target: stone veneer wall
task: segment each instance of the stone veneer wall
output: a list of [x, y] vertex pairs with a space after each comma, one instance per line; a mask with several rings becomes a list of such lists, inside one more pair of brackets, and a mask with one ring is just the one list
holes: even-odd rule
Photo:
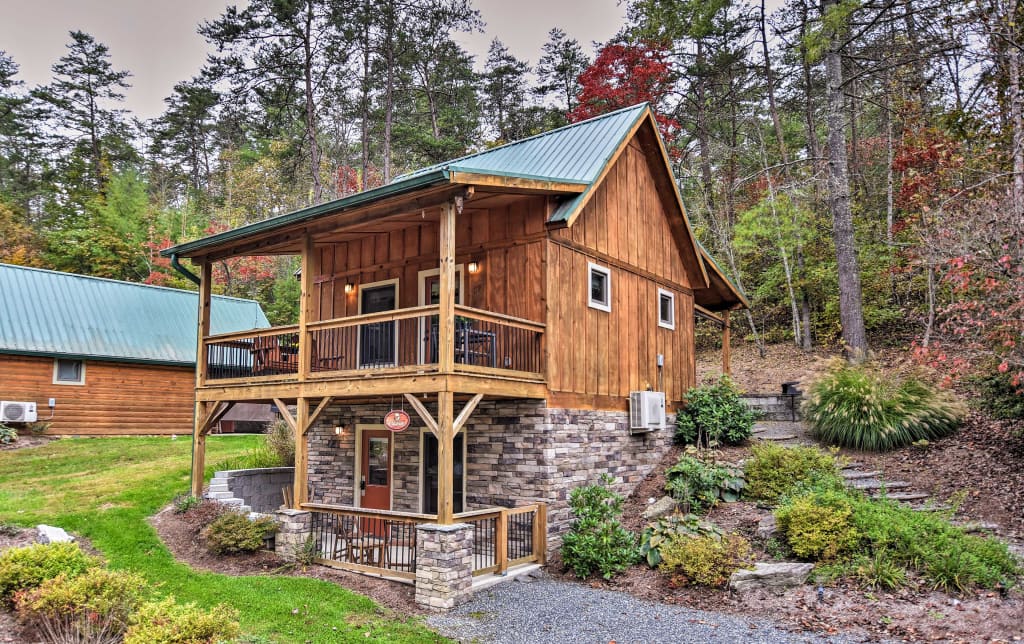
[[[484, 400], [467, 422], [467, 509], [496, 506], [513, 506], [538, 501], [548, 502], [549, 537], [555, 545], [572, 522], [567, 502], [570, 489], [595, 482], [600, 475], [608, 473], [616, 479], [616, 490], [627, 495], [658, 464], [671, 446], [673, 418], [669, 416], [667, 429], [648, 434], [630, 435], [627, 411], [570, 410], [546, 407], [544, 400]], [[386, 405], [332, 406], [309, 433], [309, 478], [315, 501], [351, 505], [353, 501], [353, 471], [356, 424], [379, 425], [390, 407]], [[414, 412], [412, 428], [395, 435], [393, 510], [420, 512], [419, 491], [420, 436], [423, 426]], [[347, 425], [349, 431], [340, 439], [333, 434], [335, 425]]]

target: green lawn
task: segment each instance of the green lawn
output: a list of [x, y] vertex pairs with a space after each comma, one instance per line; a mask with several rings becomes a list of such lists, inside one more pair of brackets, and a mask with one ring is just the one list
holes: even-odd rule
[[[106, 556], [111, 567], [135, 570], [151, 581], [159, 594], [175, 596], [179, 602], [195, 602], [204, 607], [223, 602], [240, 609], [243, 632], [282, 642], [337, 642], [350, 641], [409, 642], [445, 641], [416, 620], [385, 612], [371, 600], [327, 582], [287, 576], [258, 576], [234, 577], [197, 571], [176, 562], [146, 520], [179, 493], [188, 490], [190, 443], [187, 437], [182, 439], [134, 437], [62, 439], [39, 447], [0, 452], [0, 521], [30, 526], [42, 523], [57, 525], [85, 537]], [[255, 436], [212, 436], [207, 443], [208, 464], [246, 452], [256, 444]]]

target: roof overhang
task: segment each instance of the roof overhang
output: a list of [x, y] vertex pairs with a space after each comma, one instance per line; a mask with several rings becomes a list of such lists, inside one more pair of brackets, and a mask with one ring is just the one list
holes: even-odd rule
[[698, 243], [698, 248], [709, 278], [708, 288], [700, 288], [694, 289], [695, 304], [709, 311], [718, 312], [750, 308], [749, 300], [739, 287], [730, 280], [703, 246]]

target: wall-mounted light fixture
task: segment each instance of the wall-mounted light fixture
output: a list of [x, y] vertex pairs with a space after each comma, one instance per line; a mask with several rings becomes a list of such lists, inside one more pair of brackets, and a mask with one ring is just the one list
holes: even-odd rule
[[344, 437], [347, 433], [347, 425], [338, 425], [334, 427], [334, 433], [336, 437]]
[[355, 289], [355, 285], [351, 283], [346, 283], [344, 287], [344, 292], [347, 294], [351, 294]]
[[468, 263], [468, 269], [469, 273], [474, 274], [478, 273], [480, 270], [480, 263], [476, 261], [472, 261]]

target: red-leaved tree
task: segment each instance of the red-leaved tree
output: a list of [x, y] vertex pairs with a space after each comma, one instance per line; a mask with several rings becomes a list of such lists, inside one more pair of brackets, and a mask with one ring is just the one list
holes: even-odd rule
[[655, 109], [655, 115], [662, 137], [667, 141], [673, 140], [680, 127], [677, 121], [658, 113], [657, 107], [671, 87], [672, 77], [668, 50], [653, 43], [609, 43], [602, 48], [594, 62], [579, 76], [581, 90], [577, 98], [578, 106], [567, 116], [572, 123], [643, 102], [649, 102]]

